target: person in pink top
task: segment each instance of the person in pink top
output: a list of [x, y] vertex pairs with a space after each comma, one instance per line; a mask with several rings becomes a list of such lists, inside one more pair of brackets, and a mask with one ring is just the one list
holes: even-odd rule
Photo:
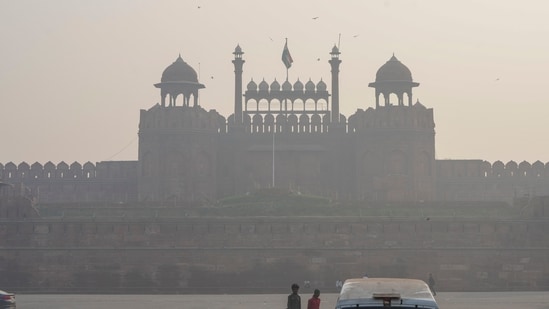
[[308, 301], [307, 309], [320, 309], [320, 303], [321, 301], [319, 297], [320, 293], [319, 289], [315, 289], [313, 295]]

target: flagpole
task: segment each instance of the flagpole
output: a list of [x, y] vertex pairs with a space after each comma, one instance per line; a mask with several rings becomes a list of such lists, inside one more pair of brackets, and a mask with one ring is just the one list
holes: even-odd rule
[[[288, 82], [289, 78], [289, 69], [293, 61], [287, 46], [287, 38], [285, 38], [285, 43], [282, 55], [282, 60], [284, 64], [286, 67], [286, 82]], [[275, 183], [275, 130], [273, 127], [272, 156], [272, 185], [274, 189]], [[284, 98], [284, 115], [286, 119], [286, 125], [287, 123], [287, 109], [288, 111], [287, 102], [287, 98]], [[282, 130], [286, 130], [286, 126], [285, 128]], [[282, 111], [282, 106], [281, 109]]]
[[[287, 38], [285, 38], [285, 43], [282, 56], [282, 60], [284, 63], [286, 67], [286, 82], [288, 82], [289, 78], [289, 69], [293, 60], [291, 57], [290, 53], [287, 46]], [[287, 118], [287, 98], [284, 99], [284, 105], [285, 115]]]
[[272, 188], [276, 187], [275, 186], [275, 132], [274, 127], [273, 125], [272, 140]]
[[[286, 66], [286, 81], [288, 81], [288, 74], [289, 68], [290, 67]], [[285, 48], [287, 48], [287, 40], [289, 39], [285, 38]]]

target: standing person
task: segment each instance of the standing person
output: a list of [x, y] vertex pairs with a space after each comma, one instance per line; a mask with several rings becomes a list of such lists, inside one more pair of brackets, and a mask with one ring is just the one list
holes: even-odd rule
[[313, 297], [309, 298], [309, 300], [307, 303], [307, 309], [320, 309], [320, 300], [319, 295], [320, 297], [320, 291], [319, 289], [315, 289], [315, 290], [313, 293]]
[[313, 295], [308, 301], [307, 309], [320, 309], [320, 303], [321, 301], [319, 297], [320, 293], [319, 289], [315, 289]]
[[428, 284], [431, 291], [434, 297], [436, 295], [435, 286], [435, 281], [431, 273], [429, 275]]
[[299, 285], [295, 283], [291, 285], [292, 294], [288, 295], [287, 304], [287, 309], [301, 309], [301, 299], [299, 294], [298, 293], [299, 289]]

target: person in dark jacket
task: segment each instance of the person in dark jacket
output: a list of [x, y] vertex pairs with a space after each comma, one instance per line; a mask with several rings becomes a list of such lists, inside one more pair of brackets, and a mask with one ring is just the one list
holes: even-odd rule
[[301, 309], [301, 299], [299, 294], [298, 293], [299, 289], [299, 285], [295, 283], [291, 285], [292, 292], [289, 296], [288, 294], [287, 305], [287, 309]]

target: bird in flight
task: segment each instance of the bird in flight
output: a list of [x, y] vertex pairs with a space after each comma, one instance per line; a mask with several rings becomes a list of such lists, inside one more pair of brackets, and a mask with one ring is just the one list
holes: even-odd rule
[[318, 16], [314, 17], [311, 19], [315, 20], [319, 18]]

